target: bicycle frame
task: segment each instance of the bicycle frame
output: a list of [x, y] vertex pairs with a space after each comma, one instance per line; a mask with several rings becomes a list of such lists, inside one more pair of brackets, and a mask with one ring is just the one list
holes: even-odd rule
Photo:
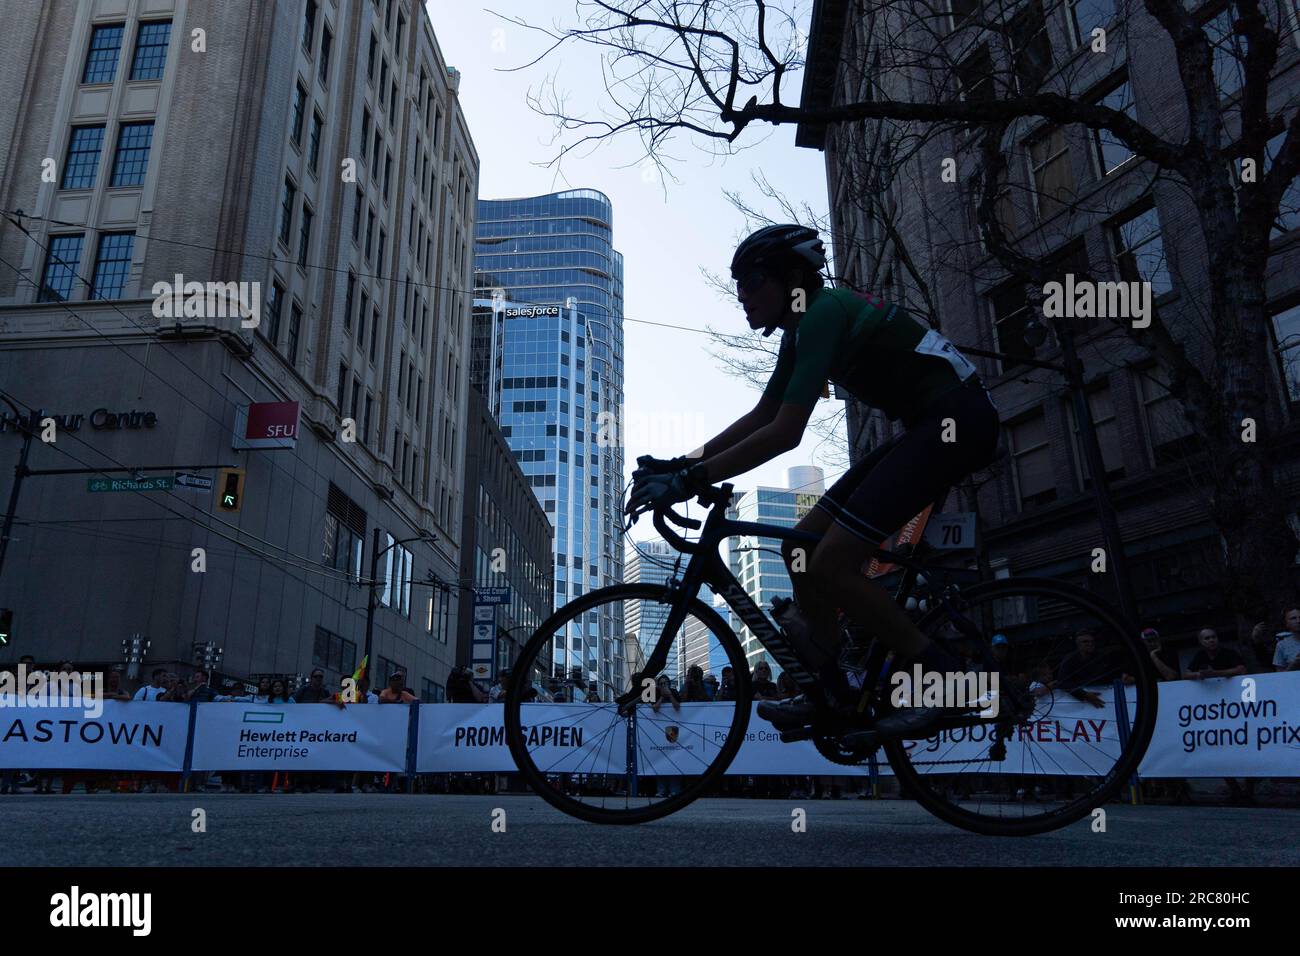
[[[726, 517], [725, 504], [731, 497], [732, 485], [723, 485], [713, 500], [698, 541], [690, 542], [673, 532], [664, 522], [665, 517], [682, 526], [686, 523], [671, 511], [654, 511], [654, 525], [666, 541], [683, 553], [692, 555], [680, 581], [669, 581], [675, 597], [656, 646], [642, 670], [633, 676], [631, 689], [616, 699], [621, 706], [639, 698], [642, 679], [659, 674], [666, 665], [671, 643], [664, 635], [675, 634], [684, 623], [688, 603], [698, 595], [701, 587], [707, 584], [756, 636], [760, 643], [805, 693], [817, 687], [816, 677], [807, 673], [780, 631], [749, 595], [721, 558], [718, 550], [723, 539], [745, 535], [803, 542], [813, 546], [821, 540], [820, 535], [788, 527], [732, 520]], [[906, 573], [899, 593], [905, 596], [923, 567], [908, 557], [879, 548], [878, 556], [904, 568]]]

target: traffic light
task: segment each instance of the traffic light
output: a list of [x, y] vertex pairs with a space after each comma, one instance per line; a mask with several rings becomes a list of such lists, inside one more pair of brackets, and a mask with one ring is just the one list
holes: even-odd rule
[[239, 512], [242, 505], [242, 493], [245, 480], [245, 470], [238, 468], [221, 468], [218, 473], [216, 488], [218, 496], [217, 503], [217, 510], [225, 512]]
[[12, 636], [13, 610], [8, 608], [0, 608], [0, 647], [5, 646], [9, 644]]

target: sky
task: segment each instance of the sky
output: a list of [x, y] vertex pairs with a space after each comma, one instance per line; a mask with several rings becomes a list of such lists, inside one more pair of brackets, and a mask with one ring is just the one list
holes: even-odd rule
[[[774, 218], [778, 208], [752, 183], [752, 172], [760, 171], [798, 209], [805, 204], [824, 217], [827, 201], [823, 153], [794, 146], [794, 126], [747, 129], [736, 155], [719, 158], [683, 137], [669, 147], [675, 181], [664, 182], [644, 164], [641, 138], [632, 132], [570, 153], [559, 168], [546, 165], [576, 134], [556, 132], [553, 121], [531, 109], [526, 98], [550, 77], [569, 95], [568, 110], [586, 116], [599, 116], [605, 96], [595, 49], [563, 46], [530, 67], [550, 41], [501, 17], [518, 18], [537, 25], [578, 25], [570, 0], [494, 0], [490, 10], [476, 3], [433, 0], [427, 6], [445, 61], [462, 72], [460, 97], [481, 163], [479, 198], [494, 199], [536, 195], [569, 188], [595, 188], [610, 196], [614, 211], [613, 244], [625, 257], [625, 465], [629, 475], [640, 453], [668, 457], [693, 450], [753, 407], [758, 390], [729, 374], [709, 352], [712, 342], [704, 328], [751, 336], [738, 304], [707, 283], [700, 267], [724, 275], [737, 242], [747, 233], [745, 218], [723, 195], [723, 189], [737, 191]], [[786, 484], [786, 467], [822, 463], [829, 482], [843, 466], [820, 459], [819, 437], [809, 432], [800, 447], [733, 481], [737, 488]], [[667, 323], [696, 331], [659, 328], [635, 320]], [[802, 77], [794, 75], [785, 89], [797, 92]], [[817, 411], [832, 411], [832, 403], [824, 400]]]

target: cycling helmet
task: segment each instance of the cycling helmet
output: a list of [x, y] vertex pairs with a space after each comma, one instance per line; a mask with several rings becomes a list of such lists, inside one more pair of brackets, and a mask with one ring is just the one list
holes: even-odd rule
[[747, 237], [736, 249], [731, 265], [732, 277], [736, 278], [753, 268], [785, 261], [801, 260], [819, 271], [825, 266], [826, 258], [824, 245], [815, 229], [795, 224], [781, 224], [764, 227]]

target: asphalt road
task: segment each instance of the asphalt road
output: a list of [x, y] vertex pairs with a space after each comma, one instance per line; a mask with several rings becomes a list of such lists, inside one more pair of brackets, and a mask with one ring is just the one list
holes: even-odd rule
[[[701, 800], [667, 819], [635, 827], [596, 826], [572, 819], [532, 796], [254, 794], [180, 794], [21, 795], [0, 797], [0, 865], [207, 866], [236, 865], [339, 865], [341, 847], [393, 846], [396, 860], [413, 865], [682, 865], [943, 866], [970, 865], [1295, 866], [1300, 863], [1300, 810], [1108, 805], [1107, 832], [1094, 834], [1087, 819], [1062, 831], [1030, 838], [990, 838], [967, 833], [937, 820], [913, 803], [894, 800]], [[806, 810], [807, 832], [792, 832], [792, 809]], [[190, 829], [195, 807], [206, 811], [207, 833]], [[506, 832], [492, 832], [495, 808], [505, 809]]]

